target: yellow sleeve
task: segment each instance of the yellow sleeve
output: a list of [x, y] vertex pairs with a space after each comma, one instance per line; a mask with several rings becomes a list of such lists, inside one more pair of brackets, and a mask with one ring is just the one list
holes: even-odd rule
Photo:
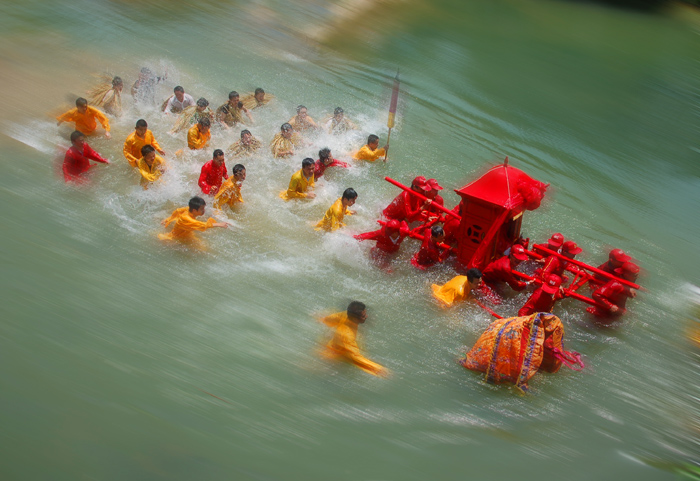
[[365, 145], [355, 154], [354, 158], [357, 160], [363, 160], [373, 162], [385, 155], [385, 148], [379, 148], [373, 151], [369, 149], [368, 145]]
[[129, 163], [132, 167], [138, 167], [139, 158], [135, 157], [132, 153], [132, 149], [134, 141], [134, 139], [131, 135], [124, 141], [123, 153], [125, 157]]
[[175, 210], [168, 218], [163, 221], [166, 227], [171, 223], [181, 217], [185, 210], [186, 208], [188, 211], [188, 207], [183, 207]]
[[204, 231], [212, 227], [216, 221], [212, 218], [208, 218], [206, 222], [199, 221], [189, 215], [184, 215], [180, 217], [179, 223], [180, 227], [184, 230], [191, 231]]
[[377, 376], [384, 375], [387, 373], [385, 368], [379, 364], [363, 356], [357, 344], [355, 332], [346, 326], [339, 326], [333, 341], [333, 349], [340, 355], [367, 373]]
[[150, 135], [150, 145], [151, 145], [159, 152], [163, 150], [155, 138], [152, 132], [149, 131]]
[[75, 114], [77, 113], [77, 109], [74, 108], [56, 117], [57, 120], [63, 122], [74, 122], [75, 120]]
[[93, 107], [91, 107], [93, 115], [94, 115], [105, 130], [107, 132], [111, 131], [110, 130], [110, 126], [108, 118], [99, 110]]
[[296, 175], [300, 173], [298, 172], [292, 176], [286, 194], [289, 199], [294, 198], [307, 198], [307, 193], [303, 190], [301, 175]]
[[187, 137], [188, 147], [194, 150], [198, 149], [202, 147], [201, 143], [201, 137], [199, 136], [199, 132], [196, 125], [191, 128], [188, 131]]

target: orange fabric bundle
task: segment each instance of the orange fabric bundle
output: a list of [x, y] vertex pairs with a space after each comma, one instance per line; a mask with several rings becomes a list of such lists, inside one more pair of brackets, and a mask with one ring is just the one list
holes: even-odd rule
[[529, 316], [500, 319], [493, 322], [481, 336], [473, 347], [459, 363], [467, 369], [485, 373], [487, 382], [495, 384], [509, 382], [523, 390], [527, 390], [527, 382], [539, 370], [554, 372], [558, 371], [562, 363], [553, 352], [555, 348], [563, 352], [562, 342], [564, 331], [562, 323], [556, 316], [546, 313], [536, 313]]

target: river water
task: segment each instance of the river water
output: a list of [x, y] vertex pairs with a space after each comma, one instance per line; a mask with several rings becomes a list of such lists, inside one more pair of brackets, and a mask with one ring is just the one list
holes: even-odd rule
[[[2, 479], [190, 480], [195, 479], [293, 480], [560, 479], [676, 479], [675, 468], [698, 460], [698, 360], [686, 341], [687, 283], [698, 284], [700, 48], [698, 15], [680, 7], [655, 15], [612, 9], [589, 3], [533, 0], [345, 2], [102, 0], [28, 0], [0, 4], [0, 79], [4, 95], [1, 119], [2, 293], [1, 341]], [[644, 288], [619, 327], [604, 330], [594, 327], [578, 302], [569, 299], [555, 307], [566, 328], [565, 345], [585, 355], [587, 369], [533, 377], [530, 395], [491, 385], [455, 363], [492, 319], [472, 304], [444, 311], [431, 300], [429, 285], [452, 277], [450, 265], [420, 274], [407, 262], [418, 245], [408, 240], [392, 274], [377, 270], [367, 260], [368, 245], [356, 243], [348, 234], [373, 229], [380, 211], [399, 191], [382, 179], [387, 175], [406, 183], [416, 174], [439, 179], [449, 208], [458, 201], [453, 191], [508, 156], [514, 166], [551, 185], [542, 208], [525, 216], [523, 231], [539, 243], [558, 230], [584, 247], [581, 260], [598, 265], [612, 246], [622, 248], [640, 262]], [[134, 106], [127, 91], [143, 65], [168, 78], [156, 88], [159, 102], [177, 85], [218, 107], [231, 89], [246, 93], [260, 86], [278, 98], [265, 111], [255, 111], [254, 133], [266, 143], [300, 103], [319, 121], [339, 105], [362, 129], [343, 137], [322, 136], [292, 161], [273, 160], [266, 154], [246, 161], [245, 206], [228, 216], [233, 227], [205, 232], [206, 253], [168, 247], [157, 241], [161, 220], [197, 193], [196, 173], [212, 152], [175, 157], [185, 138], [167, 134], [172, 122], [151, 108]], [[90, 144], [114, 162], [96, 167], [85, 187], [66, 186], [56, 173], [70, 130], [50, 118], [89, 88], [101, 71], [125, 78], [124, 117], [112, 120], [112, 141], [97, 137]], [[329, 172], [318, 185], [316, 201], [286, 204], [277, 197], [302, 158], [327, 145], [343, 160], [373, 132], [386, 139], [386, 117], [392, 77], [401, 70], [402, 90], [389, 163]], [[351, 298], [366, 301], [371, 317], [360, 331], [367, 355], [392, 370], [389, 379], [374, 378], [350, 366], [327, 364], [317, 354], [329, 331], [314, 317], [343, 308]], [[147, 119], [172, 166], [161, 184], [145, 192], [121, 155], [121, 144], [139, 117]], [[358, 190], [357, 211], [345, 231], [321, 236], [310, 227], [347, 186]], [[212, 147], [224, 148], [236, 140], [237, 131], [213, 133]], [[512, 315], [525, 300], [523, 293], [497, 309]]]

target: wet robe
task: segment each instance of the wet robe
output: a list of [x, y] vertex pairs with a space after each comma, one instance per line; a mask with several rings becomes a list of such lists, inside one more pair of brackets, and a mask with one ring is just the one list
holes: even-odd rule
[[193, 150], [197, 150], [202, 149], [206, 147], [211, 137], [211, 131], [204, 132], [200, 131], [198, 123], [188, 130], [187, 139], [188, 143], [188, 147]]
[[514, 290], [519, 291], [523, 290], [527, 285], [526, 283], [517, 279], [513, 273], [509, 256], [504, 256], [487, 265], [487, 266], [482, 272], [482, 281], [492, 287], [502, 283], [506, 283]]
[[351, 121], [344, 117], [339, 121], [332, 117], [325, 125], [329, 134], [338, 135], [343, 134], [350, 130], [357, 130], [357, 126]]
[[103, 163], [110, 163], [86, 143], [84, 143], [82, 153], [74, 146], [68, 149], [65, 155], [62, 167], [65, 182], [74, 181], [80, 181], [83, 173], [89, 170], [91, 166], [89, 161], [91, 160]]
[[433, 296], [448, 306], [452, 306], [454, 303], [464, 301], [471, 298], [471, 286], [468, 280], [467, 276], [460, 275], [455, 277], [443, 285], [431, 284]]
[[399, 230], [396, 232], [394, 237], [390, 236], [385, 225], [378, 230], [354, 235], [353, 237], [359, 241], [368, 240], [375, 240], [376, 242], [375, 248], [376, 248], [387, 253], [394, 253], [398, 251], [404, 238], [409, 234], [409, 230], [408, 226], [405, 222], [401, 222]]
[[236, 203], [243, 203], [241, 192], [241, 186], [232, 176], [222, 184], [215, 196], [214, 205], [215, 209], [222, 209], [225, 205], [233, 209]]
[[102, 110], [107, 113], [118, 117], [122, 115], [122, 111], [121, 92], [113, 87], [112, 83], [113, 77], [103, 77], [104, 82], [88, 91], [87, 96], [88, 103], [93, 106]]
[[530, 316], [507, 318], [494, 321], [479, 338], [474, 346], [459, 363], [464, 367], [471, 370], [485, 373], [486, 381], [490, 383], [512, 383], [522, 390], [528, 390], [527, 382], [537, 371], [557, 372], [561, 366], [561, 361], [555, 357], [552, 350], [555, 348], [564, 351], [562, 342], [564, 334], [564, 328], [559, 318], [550, 314], [536, 313]]
[[308, 115], [303, 121], [297, 116], [292, 117], [288, 122], [293, 127], [295, 131], [300, 132], [314, 131], [318, 129], [318, 127], [314, 120]]
[[212, 218], [208, 218], [206, 222], [199, 221], [190, 214], [189, 207], [185, 206], [177, 209], [165, 221], [166, 227], [174, 222], [173, 230], [166, 234], [158, 234], [159, 239], [167, 241], [176, 241], [193, 244], [197, 247], [203, 247], [203, 242], [194, 235], [195, 231], [204, 231], [214, 226], [216, 221]]
[[155, 139], [151, 130], [149, 128], [146, 132], [143, 138], [138, 136], [134, 130], [126, 139], [124, 143], [123, 152], [124, 156], [132, 167], [136, 167], [139, 159], [142, 157], [141, 148], [146, 145], [152, 145], [158, 152], [163, 150]]
[[213, 113], [209, 107], [207, 107], [202, 111], [197, 110], [197, 106], [195, 105], [186, 108], [181, 112], [171, 132], [173, 134], [198, 123], [201, 118], [209, 118], [213, 123], [214, 117]]
[[[293, 155], [295, 147], [302, 146], [303, 142], [300, 135], [296, 132], [293, 132], [290, 140], [284, 137], [280, 131], [274, 137], [270, 144], [270, 148], [272, 153], [275, 158], [281, 158]], [[281, 154], [286, 151], [291, 151], [291, 154]]]
[[243, 144], [241, 140], [237, 141], [228, 148], [228, 153], [230, 157], [236, 158], [250, 156], [254, 154], [261, 148], [262, 144], [257, 138], [251, 137], [249, 144]]
[[315, 182], [313, 175], [308, 179], [305, 178], [301, 169], [292, 175], [287, 191], [280, 191], [279, 197], [288, 202], [290, 199], [303, 198], [307, 198], [307, 191], [313, 190]]
[[77, 107], [72, 109], [57, 117], [57, 120], [64, 122], [75, 122], [75, 129], [81, 132], [87, 136], [93, 135], [97, 127], [98, 120], [106, 132], [110, 132], [110, 127], [108, 119], [100, 110], [88, 105], [86, 111], [83, 115], [78, 111]]
[[326, 317], [322, 319], [325, 324], [336, 329], [332, 338], [327, 344], [323, 353], [324, 357], [336, 360], [342, 360], [353, 364], [368, 373], [376, 376], [387, 375], [387, 369], [377, 363], [370, 360], [362, 355], [357, 343], [357, 334], [358, 324], [351, 321], [348, 317], [347, 312], [340, 312]]
[[343, 220], [345, 215], [352, 215], [348, 209], [342, 205], [342, 197], [335, 201], [332, 205], [326, 212], [324, 216], [315, 226], [315, 230], [325, 230], [331, 232], [336, 230], [341, 227], [345, 226]]
[[[591, 297], [596, 301], [602, 305], [602, 307], [594, 306], [588, 307], [587, 311], [592, 314], [601, 317], [608, 317], [612, 318], [621, 316], [625, 312], [627, 299], [634, 296], [631, 288], [616, 280], [609, 280], [606, 284], [594, 291]], [[618, 306], [617, 312], [611, 312], [612, 306]]]
[[388, 219], [395, 219], [400, 221], [413, 222], [421, 219], [422, 209], [424, 201], [416, 196], [411, 194], [406, 191], [402, 191], [382, 212], [384, 217]]
[[216, 113], [216, 117], [219, 121], [224, 123], [230, 127], [234, 127], [237, 123], [245, 123], [244, 118], [244, 110], [236, 106], [232, 106], [228, 102], [224, 104], [217, 108]]
[[372, 151], [368, 145], [364, 145], [361, 149], [354, 154], [353, 158], [357, 160], [362, 160], [372, 162], [374, 162], [380, 158], [385, 156], [386, 152], [384, 148], [378, 148]]
[[542, 312], [551, 313], [555, 302], [563, 297], [561, 293], [558, 291], [554, 294], [547, 294], [542, 288], [538, 288], [528, 299], [526, 303], [518, 312], [518, 316], [528, 316], [537, 312]]
[[426, 229], [420, 249], [411, 259], [411, 264], [420, 269], [424, 270], [444, 260], [445, 253], [441, 254], [440, 249], [432, 239], [432, 234], [430, 230]]
[[139, 172], [141, 176], [140, 185], [147, 189], [149, 185], [159, 179], [166, 169], [166, 164], [163, 158], [156, 154], [155, 158], [150, 168], [143, 157], [138, 160], [137, 165]]
[[228, 179], [227, 169], [224, 161], [220, 165], [216, 165], [213, 159], [205, 163], [202, 167], [198, 183], [203, 193], [210, 194], [217, 192], [224, 179]]
[[337, 167], [346, 168], [350, 167], [350, 164], [344, 162], [337, 159], [333, 159], [330, 163], [326, 165], [320, 159], [316, 159], [314, 167], [314, 176], [316, 180], [320, 178], [324, 175], [326, 168], [337, 166]]
[[271, 94], [266, 93], [262, 101], [258, 101], [255, 97], [254, 93], [249, 93], [239, 98], [245, 108], [249, 110], [252, 110], [266, 105], [276, 97]]

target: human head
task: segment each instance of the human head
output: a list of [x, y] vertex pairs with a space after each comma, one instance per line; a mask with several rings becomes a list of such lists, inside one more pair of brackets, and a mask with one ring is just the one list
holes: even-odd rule
[[204, 209], [206, 204], [205, 200], [200, 197], [196, 196], [191, 198], [188, 205], [190, 212], [198, 212], [200, 215], [204, 213]]
[[204, 117], [198, 120], [199, 131], [205, 132], [209, 131], [211, 125], [211, 121], [208, 117]]
[[342, 195], [342, 199], [346, 199], [353, 202], [357, 199], [358, 195], [356, 191], [352, 188], [346, 188]]
[[637, 278], [640, 270], [638, 265], [632, 262], [627, 262], [623, 263], [621, 267], [614, 270], [615, 274], [621, 277], [626, 280], [631, 281], [635, 281]]
[[297, 114], [302, 118], [304, 118], [307, 116], [308, 108], [303, 105], [299, 105], [296, 109]]
[[523, 246], [519, 244], [515, 244], [511, 247], [510, 258], [519, 262], [527, 260], [528, 256]]
[[385, 224], [385, 228], [388, 233], [392, 234], [400, 231], [401, 225], [399, 221], [395, 219], [391, 219]]
[[77, 130], [73, 131], [70, 136], [71, 143], [77, 147], [83, 148], [82, 147], [85, 141], [85, 134]]
[[413, 179], [411, 186], [413, 190], [423, 194], [432, 190], [428, 182], [424, 176], [418, 176]]
[[293, 129], [292, 125], [288, 123], [284, 123], [281, 127], [281, 131], [282, 135], [286, 138], [290, 138], [292, 135]]
[[76, 99], [75, 104], [77, 108], [77, 110], [81, 113], [85, 113], [86, 109], [87, 111], [88, 101], [84, 98], [80, 97]]
[[562, 281], [561, 277], [555, 274], [550, 274], [546, 278], [541, 287], [543, 291], [549, 294], [554, 294], [558, 291]]
[[426, 196], [431, 199], [433, 199], [437, 196], [438, 192], [438, 191], [444, 189], [437, 183], [436, 179], [432, 179], [432, 178], [427, 181], [427, 184], [430, 189], [427, 193]]
[[140, 119], [136, 122], [135, 129], [136, 131], [139, 136], [142, 137], [145, 135], [148, 129], [148, 125], [145, 119]]
[[205, 98], [199, 98], [196, 103], [197, 106], [197, 110], [202, 111], [207, 107], [208, 107], [209, 103]]
[[215, 164], [217, 165], [221, 165], [224, 161], [224, 154], [223, 150], [219, 149], [215, 149], [213, 153], [213, 159]]
[[155, 157], [155, 149], [152, 145], [149, 144], [145, 145], [141, 148], [141, 153], [142, 157], [146, 157], [150, 155], [148, 154], [154, 153], [153, 157]]
[[366, 310], [366, 305], [359, 301], [352, 301], [348, 306], [347, 310], [347, 314], [350, 319], [357, 323], [364, 323], [366, 319], [367, 315]]
[[244, 181], [246, 177], [246, 171], [245, 167], [241, 164], [236, 164], [232, 169], [232, 174], [235, 179], [239, 181]]
[[480, 280], [482, 276], [482, 272], [479, 269], [475, 268], [470, 268], [467, 272], [467, 278], [470, 284], [474, 284], [476, 280], [477, 284], [480, 284]]
[[578, 247], [576, 243], [572, 241], [565, 241], [562, 246], [562, 255], [567, 257], [572, 258], [578, 253], [582, 252], [582, 248]]
[[322, 162], [327, 163], [324, 161], [332, 159], [331, 158], [331, 150], [327, 147], [325, 147], [320, 150], [319, 151], [318, 156], [319, 154], [319, 158]]
[[254, 92], [254, 96], [256, 100], [260, 101], [264, 100], [265, 95], [265, 91], [261, 88], [256, 88]]
[[609, 262], [616, 268], [621, 267], [624, 263], [629, 261], [631, 258], [620, 249], [613, 249], [609, 254]]
[[336, 107], [334, 110], [334, 117], [338, 120], [343, 118], [344, 114], [344, 110], [340, 107]]
[[142, 67], [139, 73], [139, 78], [140, 80], [144, 80], [150, 78], [152, 75], [152, 73], [150, 69], [146, 67]]
[[230, 103], [234, 103], [237, 104], [239, 100], [240, 95], [239, 94], [237, 91], [231, 91], [228, 96], [229, 100]]
[[176, 86], [173, 91], [174, 91], [174, 94], [178, 101], [182, 101], [184, 97], [184, 92], [185, 94], [184, 88], [181, 86]]
[[434, 240], [438, 240], [439, 239], [444, 238], [444, 231], [442, 227], [437, 225], [435, 225], [431, 227], [431, 235]]
[[554, 233], [547, 242], [548, 243], [548, 247], [552, 250], [557, 250], [561, 247], [564, 242], [564, 236], [560, 233]]
[[112, 84], [113, 88], [116, 88], [120, 90], [123, 88], [123, 81], [120, 76], [115, 76], [112, 81]]
[[309, 178], [312, 174], [313, 176], [314, 169], [314, 165], [315, 163], [313, 159], [309, 158], [305, 158], [302, 162], [302, 171], [305, 177]]
[[367, 144], [370, 148], [375, 149], [378, 147], [379, 142], [379, 138], [377, 135], [371, 134], [370, 133], [367, 140]]

